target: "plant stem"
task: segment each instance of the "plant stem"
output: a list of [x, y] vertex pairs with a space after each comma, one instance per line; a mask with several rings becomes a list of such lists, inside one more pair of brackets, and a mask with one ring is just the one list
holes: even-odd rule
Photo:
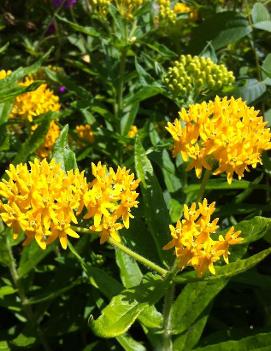
[[111, 238], [109, 238], [108, 242], [115, 247], [116, 247], [133, 258], [147, 267], [157, 272], [163, 276], [164, 276], [169, 272], [156, 264], [137, 253], [128, 248], [124, 245], [119, 242], [118, 242]]
[[168, 289], [164, 298], [163, 317], [163, 340], [162, 351], [173, 351], [173, 347], [171, 335], [171, 328], [172, 330], [171, 321], [171, 310], [172, 304], [174, 300], [175, 290], [175, 284], [173, 280], [173, 279], [178, 271], [178, 264], [176, 259], [171, 269], [166, 277], [170, 282], [170, 285]]
[[9, 239], [7, 237], [6, 244], [7, 250], [9, 257], [9, 269], [13, 282], [13, 283], [17, 290], [22, 304], [23, 309], [25, 313], [25, 314], [32, 325], [34, 331], [36, 331], [38, 337], [45, 351], [51, 351], [51, 349], [40, 327], [37, 322], [31, 306], [28, 304], [28, 300], [24, 290], [23, 284], [22, 286], [19, 275], [17, 269], [16, 265], [16, 261], [13, 255], [12, 249], [10, 245]]
[[125, 69], [126, 65], [127, 49], [125, 48], [123, 48], [121, 52], [120, 62], [119, 73], [119, 81], [117, 89], [117, 97], [116, 95], [117, 101], [117, 116], [119, 120], [122, 116], [123, 101], [123, 97], [124, 79]]
[[212, 170], [208, 170], [206, 169], [202, 180], [198, 195], [196, 201], [196, 202], [200, 202], [202, 199], [204, 195], [207, 184], [212, 172]]
[[[137, 253], [133, 251], [121, 243], [114, 240], [115, 239], [109, 238], [108, 243], [124, 252], [139, 262], [152, 270], [156, 271], [157, 272], [163, 276], [167, 275], [169, 272], [165, 269], [161, 267], [149, 260]], [[78, 227], [74, 226], [71, 228], [77, 232], [87, 234], [97, 234], [86, 228]]]

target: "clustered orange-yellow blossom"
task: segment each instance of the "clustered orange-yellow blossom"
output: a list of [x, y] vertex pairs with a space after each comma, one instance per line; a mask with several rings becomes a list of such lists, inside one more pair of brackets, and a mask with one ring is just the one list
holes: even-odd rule
[[22, 230], [27, 238], [24, 243], [27, 244], [35, 239], [39, 246], [44, 249], [55, 240], [59, 239], [62, 247], [66, 250], [68, 242], [68, 236], [79, 238], [73, 226], [78, 223], [79, 216], [85, 212], [85, 218], [92, 220], [90, 224], [91, 230], [101, 234], [101, 242], [106, 241], [109, 237], [118, 238], [117, 231], [124, 226], [128, 229], [131, 208], [137, 206], [135, 189], [138, 185], [138, 181], [134, 180], [134, 175], [124, 168], [118, 168], [116, 173], [111, 168], [107, 174], [106, 166], [92, 164], [94, 180], [88, 183], [83, 172], [77, 169], [66, 172], [53, 160], [49, 162], [45, 159], [41, 161], [35, 158], [34, 162], [30, 162], [28, 169], [27, 164], [11, 165], [7, 173], [9, 180], [3, 179], [0, 183], [0, 194], [2, 198], [0, 202], [0, 213], [2, 220], [12, 229], [14, 240]]
[[193, 203], [190, 208], [186, 205], [184, 205], [184, 219], [178, 221], [175, 227], [171, 225], [170, 226], [171, 235], [173, 239], [163, 248], [167, 250], [174, 247], [178, 263], [178, 266], [181, 270], [188, 266], [192, 266], [195, 270], [198, 276], [202, 276], [208, 269], [213, 274], [215, 274], [215, 270], [214, 263], [218, 261], [223, 256], [225, 262], [228, 263], [229, 249], [231, 245], [239, 244], [243, 239], [239, 237], [241, 231], [235, 231], [234, 227], [231, 227], [224, 236], [219, 235], [218, 240], [214, 240], [212, 236], [217, 230], [219, 228], [217, 224], [219, 219], [217, 218], [211, 221], [211, 217], [215, 210], [215, 201], [209, 205], [205, 198], [202, 203]]
[[76, 131], [79, 138], [90, 143], [93, 143], [95, 138], [91, 126], [89, 124], [86, 124], [82, 125], [77, 125], [76, 127]]
[[90, 3], [94, 11], [98, 12], [102, 15], [106, 15], [110, 4], [115, 5], [121, 15], [127, 19], [132, 19], [133, 17], [133, 12], [143, 5], [144, 0], [90, 0]]
[[173, 156], [180, 154], [185, 162], [190, 161], [187, 170], [195, 168], [196, 174], [198, 178], [201, 176], [203, 168], [211, 170], [213, 162], [218, 165], [217, 169], [212, 173], [216, 175], [226, 172], [228, 183], [232, 182], [233, 175], [235, 172], [240, 180], [244, 175], [244, 171], [249, 171], [249, 166], [256, 167], [257, 163], [261, 163], [261, 155], [263, 151], [271, 148], [271, 136], [270, 129], [266, 127], [267, 122], [264, 122], [263, 117], [258, 116], [259, 111], [255, 111], [253, 107], [248, 107], [245, 102], [240, 99], [230, 98], [222, 98], [216, 97], [214, 101], [204, 102], [197, 104], [191, 105], [187, 111], [183, 108], [179, 114], [180, 118], [175, 120], [174, 123], [168, 123], [166, 128], [172, 136], [174, 141], [173, 150]]
[[137, 199], [138, 195], [136, 191], [140, 181], [134, 179], [134, 173], [130, 174], [129, 169], [118, 167], [116, 173], [112, 168], [106, 169], [108, 168], [99, 162], [97, 165], [92, 164], [92, 173], [95, 179], [91, 182], [89, 191], [84, 196], [84, 203], [88, 213], [83, 217], [86, 219], [93, 218], [94, 224], [89, 228], [93, 231], [101, 233], [100, 243], [104, 243], [111, 235], [114, 240], [119, 241], [118, 231], [124, 227], [129, 229], [129, 218], [133, 218], [131, 211], [131, 207], [137, 207], [138, 203]]
[[[58, 125], [55, 121], [51, 121], [48, 131], [45, 137], [44, 142], [39, 148], [36, 153], [41, 158], [47, 158], [50, 154], [56, 141], [60, 134], [60, 129]], [[33, 125], [32, 128], [33, 131], [37, 129], [38, 126], [37, 125]]]
[[[47, 86], [47, 84], [42, 84], [35, 90], [30, 92], [24, 93], [16, 97], [11, 113], [11, 117], [20, 117], [25, 118], [32, 122], [33, 118], [47, 112], [52, 111], [52, 112], [60, 110], [59, 97], [54, 94]], [[19, 83], [20, 86], [25, 87], [29, 86], [35, 81], [30, 77], [26, 77], [25, 80]], [[6, 78], [11, 72], [11, 71], [0, 70], [0, 79]]]

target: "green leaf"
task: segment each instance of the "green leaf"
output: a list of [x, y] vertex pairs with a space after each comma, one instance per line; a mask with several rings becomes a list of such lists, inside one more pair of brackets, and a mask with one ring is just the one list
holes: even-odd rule
[[255, 3], [252, 9], [252, 13], [251, 14], [253, 23], [255, 24], [259, 22], [265, 21], [269, 21], [270, 19], [270, 15], [268, 9], [262, 4], [258, 2], [256, 3]]
[[97, 30], [92, 27], [86, 26], [82, 26], [76, 23], [72, 22], [61, 16], [57, 14], [56, 17], [58, 20], [64, 23], [69, 25], [70, 28], [77, 32], [79, 32], [87, 35], [91, 37], [99, 37], [100, 35], [100, 33], [96, 31]]
[[263, 62], [262, 67], [261, 66], [263, 73], [263, 78], [270, 77], [271, 79], [271, 54], [268, 54], [265, 58]]
[[232, 44], [238, 41], [242, 38], [248, 35], [252, 30], [248, 23], [247, 19], [238, 12], [230, 11], [226, 11], [217, 13], [203, 22], [193, 30], [191, 39], [190, 50], [194, 53], [198, 53], [210, 42], [215, 50], [219, 49], [228, 45], [228, 44]]
[[0, 351], [9, 351], [11, 350], [7, 342], [8, 341], [0, 341]]
[[43, 121], [33, 133], [28, 138], [22, 145], [14, 160], [13, 161], [14, 164], [16, 164], [27, 161], [28, 157], [36, 151], [43, 143], [49, 128], [50, 122], [50, 117], [54, 113], [50, 112], [48, 114], [48, 119]]
[[256, 79], [248, 79], [245, 85], [236, 89], [235, 89], [233, 93], [235, 97], [240, 97], [244, 100], [249, 104], [250, 104], [260, 97], [265, 93], [266, 89], [266, 85], [264, 82], [260, 82]]
[[265, 30], [267, 31], [271, 31], [271, 17], [269, 12], [267, 8], [262, 4], [258, 2], [255, 4], [254, 4], [251, 15], [252, 15], [253, 27], [259, 29]]
[[24, 248], [21, 255], [18, 269], [18, 273], [21, 278], [26, 276], [30, 271], [37, 267], [38, 263], [40, 263], [48, 254], [52, 252], [53, 248], [53, 245], [51, 245], [45, 250], [41, 250], [37, 243], [36, 242], [32, 242], [31, 244], [25, 247]]
[[127, 335], [121, 335], [116, 338], [119, 343], [123, 348], [126, 351], [146, 351], [146, 348], [140, 343], [135, 340], [131, 337]]
[[102, 314], [98, 319], [90, 321], [90, 326], [95, 334], [99, 337], [107, 338], [116, 337], [125, 333], [132, 325], [143, 310], [149, 306], [151, 306], [160, 300], [164, 293], [168, 285], [167, 281], [148, 273], [141, 284], [135, 288], [123, 291], [118, 295], [113, 297], [109, 304], [102, 310]]
[[13, 106], [13, 101], [12, 99], [10, 100], [0, 104], [0, 125], [1, 125], [7, 122], [8, 118]]
[[141, 87], [140, 90], [132, 94], [132, 96], [128, 97], [125, 101], [125, 105], [128, 106], [132, 104], [138, 103], [163, 92], [163, 90], [162, 88], [158, 86], [147, 85]]
[[189, 327], [189, 329], [181, 335], [176, 338], [173, 344], [173, 351], [189, 351], [193, 349], [193, 348], [198, 342], [201, 336], [208, 319], [208, 314], [205, 314], [197, 320], [193, 325]]
[[245, 220], [238, 223], [235, 227], [236, 230], [241, 230], [241, 236], [244, 240], [240, 243], [243, 244], [250, 243], [256, 241], [265, 236], [270, 236], [271, 232], [271, 219], [263, 217], [257, 216], [249, 220]]
[[201, 278], [196, 277], [194, 272], [184, 273], [182, 275], [178, 276], [174, 279], [177, 283], [185, 283], [200, 280], [211, 281], [222, 278], [229, 278], [236, 275], [244, 272], [250, 269], [255, 266], [264, 259], [271, 253], [271, 248], [268, 248], [248, 258], [244, 259], [240, 259], [232, 263], [219, 267], [216, 266], [216, 275], [206, 275], [205, 277]]
[[16, 292], [16, 288], [15, 290], [12, 286], [6, 285], [8, 286], [4, 286], [0, 287], [0, 298], [5, 297], [3, 296], [14, 294]]
[[126, 288], [130, 288], [139, 285], [141, 281], [143, 276], [138, 265], [136, 261], [128, 255], [117, 249], [116, 250], [116, 261], [119, 268], [120, 269], [121, 277], [122, 282], [125, 287]]
[[67, 124], [62, 130], [56, 142], [53, 150], [52, 159], [55, 159], [61, 166], [66, 171], [77, 168], [76, 158], [74, 152], [69, 148], [68, 141], [68, 137], [69, 125]]
[[138, 178], [140, 178], [142, 182], [142, 191], [144, 203], [143, 202], [144, 215], [146, 222], [156, 244], [156, 249], [161, 261], [165, 264], [172, 261], [173, 257], [172, 255], [162, 249], [170, 240], [169, 229], [170, 218], [160, 185], [156, 177], [153, 173], [153, 168], [138, 137], [137, 136], [135, 146], [135, 166]]
[[134, 123], [135, 119], [139, 109], [139, 105], [140, 104], [136, 103], [132, 105], [131, 108], [121, 120], [121, 134], [123, 135], [127, 135], [131, 127]]
[[31, 346], [29, 345], [33, 345], [36, 341], [36, 338], [32, 336], [25, 335], [22, 333], [20, 333], [17, 337], [12, 340], [11, 343], [17, 347], [25, 348]]
[[255, 335], [247, 337], [237, 340], [232, 340], [219, 343], [213, 345], [209, 345], [204, 347], [200, 347], [193, 350], [198, 351], [266, 351], [270, 350], [271, 338], [271, 333], [260, 333]]
[[225, 279], [221, 279], [213, 282], [207, 281], [197, 282], [186, 285], [173, 304], [171, 312], [172, 330], [172, 334], [178, 334], [182, 333], [190, 327], [199, 317], [208, 306], [218, 293], [225, 287], [228, 282], [229, 281]]
[[134, 158], [135, 156], [135, 167], [137, 175], [137, 176], [141, 181], [144, 187], [148, 187], [146, 182], [149, 176], [153, 175], [153, 169], [151, 163], [146, 155], [146, 152], [140, 140], [139, 136], [136, 136], [135, 147], [135, 153]]
[[162, 315], [155, 307], [150, 305], [151, 306], [146, 306], [142, 311], [139, 316], [138, 319], [145, 327], [150, 328], [155, 328], [157, 329], [162, 327], [163, 320], [163, 316]]

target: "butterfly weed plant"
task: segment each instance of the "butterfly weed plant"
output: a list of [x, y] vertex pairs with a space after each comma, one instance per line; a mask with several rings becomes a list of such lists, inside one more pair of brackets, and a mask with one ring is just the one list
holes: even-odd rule
[[270, 236], [271, 230], [270, 167], [271, 132], [269, 126], [271, 106], [270, 100], [271, 58], [268, 41], [271, 24], [269, 2], [236, 1], [92, 0], [15, 2], [6, 0], [0, 20], [0, 131], [0, 160], [1, 164], [0, 197], [0, 303], [1, 319], [0, 350], [97, 350], [156, 351], [268, 350], [271, 342], [270, 303]]

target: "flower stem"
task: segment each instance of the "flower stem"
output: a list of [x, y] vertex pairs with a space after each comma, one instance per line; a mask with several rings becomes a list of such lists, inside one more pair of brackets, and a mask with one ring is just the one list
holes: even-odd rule
[[16, 265], [16, 261], [13, 254], [12, 249], [10, 245], [9, 238], [7, 238], [6, 242], [6, 246], [9, 258], [9, 268], [10, 274], [12, 278], [13, 283], [17, 290], [21, 301], [23, 310], [24, 310], [25, 314], [32, 325], [34, 331], [36, 331], [38, 337], [45, 351], [51, 351], [51, 349], [40, 327], [37, 322], [31, 306], [28, 304], [28, 300], [23, 286], [20, 279], [17, 269]]
[[198, 194], [196, 201], [196, 202], [200, 202], [202, 199], [204, 195], [207, 184], [212, 172], [212, 170], [208, 170], [206, 169], [202, 180]]
[[168, 289], [164, 298], [163, 317], [163, 338], [162, 351], [173, 351], [173, 347], [171, 335], [172, 324], [171, 319], [171, 310], [172, 304], [174, 300], [175, 290], [175, 284], [173, 280], [173, 279], [178, 271], [177, 261], [176, 259], [171, 269], [166, 277], [170, 281], [170, 285]]
[[[121, 243], [114, 240], [115, 239], [109, 238], [108, 241], [111, 245], [119, 249], [133, 258], [139, 262], [152, 270], [153, 270], [164, 276], [168, 274], [168, 271], [165, 269], [156, 264], [137, 253], [127, 247]], [[71, 228], [77, 232], [87, 234], [97, 234], [86, 228], [78, 227], [74, 226]]]
[[169, 272], [156, 264], [137, 253], [128, 248], [124, 245], [119, 242], [118, 242], [111, 238], [109, 238], [108, 241], [112, 246], [116, 247], [136, 260], [147, 267], [157, 272], [163, 276], [164, 276]]

